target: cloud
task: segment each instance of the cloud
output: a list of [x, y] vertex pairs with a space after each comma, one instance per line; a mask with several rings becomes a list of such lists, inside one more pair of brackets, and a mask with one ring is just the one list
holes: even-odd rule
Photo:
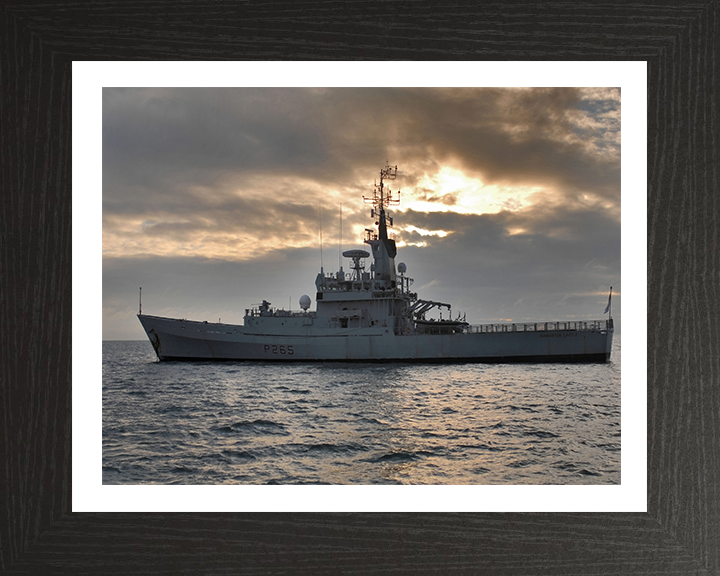
[[[297, 89], [104, 89], [103, 135], [104, 167], [110, 172], [109, 185], [119, 180], [126, 185], [149, 183], [183, 185], [216, 183], [219, 177], [230, 174], [243, 178], [261, 174], [314, 180], [330, 187], [344, 187], [357, 176], [377, 173], [378, 160], [396, 158], [408, 176], [407, 185], [423, 174], [436, 172], [445, 165], [455, 165], [470, 173], [482, 174], [487, 180], [520, 182], [535, 179], [563, 180], [565, 172], [600, 173], [609, 160], [597, 151], [598, 129], [579, 131], [580, 120], [588, 117], [590, 105], [620, 106], [609, 92], [603, 100], [583, 100], [581, 89], [331, 89], [320, 91]], [[594, 122], [601, 127], [606, 120], [599, 116]]]

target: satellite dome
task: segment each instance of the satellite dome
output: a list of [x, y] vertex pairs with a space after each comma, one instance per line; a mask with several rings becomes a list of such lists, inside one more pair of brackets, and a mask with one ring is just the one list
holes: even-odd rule
[[398, 272], [402, 274], [403, 274], [406, 272], [407, 268], [405, 263], [404, 262], [400, 262], [398, 265]]
[[311, 301], [310, 297], [308, 295], [304, 295], [300, 297], [299, 302], [300, 307], [305, 311], [310, 307]]

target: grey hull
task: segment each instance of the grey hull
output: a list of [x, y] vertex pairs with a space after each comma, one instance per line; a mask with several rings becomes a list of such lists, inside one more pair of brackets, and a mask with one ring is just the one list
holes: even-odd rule
[[513, 362], [606, 362], [610, 357], [613, 332], [611, 321], [606, 326], [587, 329], [540, 329], [532, 331], [502, 331], [447, 334], [395, 334], [390, 328], [373, 328], [337, 330], [299, 329], [287, 334], [270, 334], [252, 330], [240, 325], [218, 324], [175, 319], [144, 315], [138, 316], [160, 360], [237, 361], [311, 362], [317, 361], [372, 362], [483, 362], [490, 363]]

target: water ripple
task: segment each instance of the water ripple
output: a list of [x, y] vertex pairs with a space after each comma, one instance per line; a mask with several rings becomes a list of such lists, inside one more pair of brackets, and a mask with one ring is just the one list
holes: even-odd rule
[[258, 363], [158, 363], [148, 342], [103, 342], [103, 483], [114, 484], [620, 484], [620, 350], [617, 336], [612, 363], [593, 365], [412, 365], [299, 364], [286, 366]]

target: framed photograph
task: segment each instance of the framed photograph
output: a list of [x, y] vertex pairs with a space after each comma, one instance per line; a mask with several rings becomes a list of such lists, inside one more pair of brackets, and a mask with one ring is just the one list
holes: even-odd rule
[[[7, 156], [3, 171], [10, 193], [5, 229], [11, 282], [7, 284], [4, 409], [9, 492], [4, 501], [8, 519], [0, 561], [10, 571], [128, 572], [142, 555], [144, 571], [227, 571], [241, 566], [247, 573], [273, 573], [286, 568], [307, 572], [406, 570], [421, 572], [493, 569], [505, 573], [626, 573], [638, 570], [663, 573], [712, 572], [717, 566], [717, 502], [708, 496], [716, 469], [716, 392], [712, 284], [718, 261], [711, 242], [717, 223], [711, 165], [712, 91], [705, 69], [713, 61], [716, 6], [658, 9], [617, 7], [626, 17], [601, 15], [599, 6], [579, 15], [566, 44], [567, 13], [541, 10], [531, 19], [548, 24], [531, 51], [532, 32], [517, 19], [514, 46], [477, 38], [477, 30], [504, 30], [504, 11], [489, 9], [448, 29], [431, 27], [421, 13], [406, 19], [438, 40], [421, 47], [409, 38], [376, 40], [349, 59], [424, 59], [428, 48], [445, 64], [392, 62], [290, 64], [290, 71], [271, 60], [306, 57], [334, 44], [330, 23], [363, 30], [372, 18], [359, 12], [307, 20], [326, 38], [319, 42], [312, 32], [281, 34], [252, 5], [223, 15], [239, 29], [257, 22], [253, 42], [235, 37], [212, 48], [212, 57], [259, 61], [231, 64], [187, 63], [203, 36], [179, 25], [185, 6], [161, 44], [141, 43], [145, 61], [175, 55], [176, 62], [135, 62], [139, 43], [112, 42], [131, 32], [141, 37], [147, 30], [138, 24], [119, 25], [112, 7], [87, 21], [70, 11], [58, 12], [57, 28], [47, 28], [45, 15], [10, 5], [3, 15], [6, 84], [16, 86], [5, 107], [3, 139], [19, 152]], [[622, 87], [622, 262], [635, 269], [623, 275], [623, 338], [621, 475], [610, 485], [472, 485], [461, 480], [447, 485], [374, 486], [210, 485], [149, 485], [106, 482], [114, 471], [102, 469], [102, 333], [112, 326], [102, 316], [101, 246], [115, 239], [102, 236], [102, 193], [86, 194], [102, 158], [103, 89], [143, 86], [259, 86], [286, 90], [293, 86], [341, 88], [395, 86], [397, 82], [373, 83], [372, 73], [401, 79], [400, 67], [417, 70], [403, 88], [418, 88], [418, 68], [434, 79], [420, 87]], [[601, 16], [604, 27], [632, 41], [653, 32], [651, 44], [631, 51], [579, 32]], [[198, 75], [201, 69], [243, 74], [243, 82], [209, 83]], [[428, 217], [403, 240], [441, 237], [433, 217]], [[487, 83], [496, 70], [519, 71], [524, 59], [533, 59], [516, 82]], [[446, 78], [457, 73], [485, 73], [486, 81], [454, 83]], [[485, 326], [516, 318], [499, 313], [472, 320]], [[607, 80], [625, 67], [633, 77], [624, 84]], [[462, 55], [452, 55], [447, 41], [459, 33]], [[276, 22], [306, 22], [306, 15], [289, 13]], [[636, 181], [626, 158], [647, 168]], [[572, 75], [565, 83], [549, 75], [555, 67]], [[627, 187], [639, 189], [639, 206], [626, 199]], [[298, 53], [292, 38], [304, 38], [309, 54]], [[83, 68], [95, 76], [86, 86], [77, 80]], [[288, 311], [301, 307], [299, 295], [289, 294]], [[85, 129], [89, 135], [80, 154], [74, 144]], [[633, 108], [633, 85], [640, 89], [640, 108]], [[639, 119], [641, 127], [637, 140], [628, 127]], [[43, 330], [25, 329], [28, 317]], [[354, 74], [342, 82], [339, 67]], [[318, 73], [336, 81], [318, 84]], [[112, 223], [123, 225], [119, 207]], [[647, 187], [647, 233], [643, 222]], [[161, 218], [153, 231], [163, 237]], [[510, 236], [524, 233], [513, 223]], [[349, 213], [346, 226], [359, 225]], [[169, 83], [158, 70], [175, 76]], [[210, 37], [223, 28], [219, 20]]]

